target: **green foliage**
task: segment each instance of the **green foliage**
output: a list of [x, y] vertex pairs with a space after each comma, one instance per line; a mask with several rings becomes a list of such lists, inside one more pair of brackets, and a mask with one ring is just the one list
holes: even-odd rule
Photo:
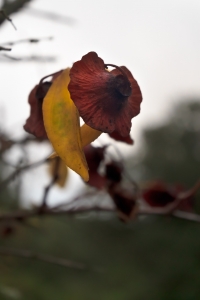
[[[31, 223], [35, 228], [22, 227], [16, 236], [3, 241], [3, 245], [32, 249], [38, 252], [50, 254], [85, 263], [89, 269], [85, 271], [64, 268], [34, 260], [27, 260], [1, 257], [0, 264], [1, 273], [0, 278], [1, 285], [19, 290], [22, 299], [28, 299], [33, 300], [37, 299], [46, 300], [57, 299], [61, 300], [68, 299], [87, 300], [100, 299], [111, 300], [131, 299], [166, 300], [173, 299], [180, 300], [197, 299], [200, 291], [199, 283], [200, 271], [200, 249], [199, 228], [198, 224], [172, 219], [171, 217], [161, 218], [148, 217], [126, 226], [111, 216], [108, 221], [96, 215], [90, 216], [86, 215], [85, 218], [46, 218], [40, 221], [33, 219]], [[0, 299], [12, 299], [6, 296], [0, 293]]]
[[[143, 136], [144, 142], [140, 154], [130, 160], [131, 167], [130, 168], [136, 178], [140, 173], [140, 179], [145, 180], [150, 180], [155, 179], [164, 180], [170, 183], [180, 183], [189, 187], [195, 183], [199, 177], [200, 163], [200, 102], [195, 102], [189, 101], [183, 104], [179, 104], [174, 110], [169, 121], [158, 127], [154, 128], [149, 128], [144, 131]], [[136, 166], [132, 163], [140, 161]]]

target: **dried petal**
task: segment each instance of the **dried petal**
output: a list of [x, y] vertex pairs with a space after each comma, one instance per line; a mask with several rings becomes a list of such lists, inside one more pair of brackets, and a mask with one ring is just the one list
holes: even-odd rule
[[133, 139], [131, 137], [129, 133], [129, 135], [124, 137], [120, 135], [117, 131], [113, 131], [115, 132], [109, 133], [109, 136], [117, 141], [123, 142], [128, 144], [133, 145], [134, 143]]
[[52, 81], [42, 82], [38, 85], [36, 85], [30, 93], [28, 99], [31, 108], [29, 117], [26, 121], [26, 123], [24, 126], [25, 131], [26, 131], [31, 134], [32, 134], [38, 138], [43, 139], [47, 139], [47, 135], [44, 126], [43, 118], [42, 107], [43, 100], [47, 93], [52, 83], [62, 72], [63, 71], [55, 72], [52, 76]]
[[130, 186], [126, 187], [122, 186], [122, 184], [118, 184], [114, 184], [109, 187], [108, 191], [112, 199], [116, 206], [119, 217], [123, 222], [127, 222], [135, 218], [136, 215], [138, 210], [138, 206], [136, 201], [137, 199], [137, 195], [134, 188], [133, 190]]
[[123, 136], [129, 136], [131, 125], [131, 119], [140, 113], [140, 104], [142, 100], [142, 97], [140, 89], [136, 81], [129, 70], [125, 67], [120, 67], [122, 72], [118, 69], [115, 69], [110, 72], [105, 69], [105, 65], [103, 60], [97, 56], [96, 52], [91, 52], [81, 58], [82, 59], [74, 64], [70, 71], [70, 77], [71, 79], [68, 87], [72, 98], [79, 111], [80, 115], [89, 126], [97, 130], [109, 133], [116, 131]]
[[48, 90], [51, 85], [51, 82], [45, 82], [40, 85], [36, 85], [32, 91], [30, 93], [28, 99], [31, 109], [29, 118], [26, 120], [26, 124], [24, 126], [25, 131], [26, 131], [31, 134], [32, 134], [38, 138], [41, 138], [46, 139], [47, 137], [46, 131], [44, 127], [43, 117], [42, 110], [42, 106], [43, 100]]
[[122, 173], [123, 169], [122, 165], [119, 162], [113, 161], [111, 162], [107, 164], [106, 163], [105, 170], [105, 175], [106, 179], [110, 181], [110, 182], [114, 182], [116, 183], [121, 181], [122, 177]]
[[144, 200], [151, 206], [154, 207], [163, 207], [170, 203], [172, 203], [176, 198], [178, 194], [177, 191], [166, 185], [165, 183], [159, 181], [151, 184], [150, 185], [147, 189], [144, 190], [142, 195]]
[[187, 191], [182, 185], [178, 184], [170, 185], [165, 183], [161, 181], [155, 181], [157, 182], [150, 183], [148, 187], [144, 190], [142, 194], [143, 198], [150, 206], [155, 207], [164, 207], [171, 204], [172, 202], [177, 203], [177, 209], [185, 211], [190, 212], [194, 210], [194, 195], [198, 189], [200, 185], [198, 187], [198, 183], [192, 188], [191, 189]]
[[87, 145], [89, 146], [84, 147], [84, 151], [86, 159], [88, 164], [89, 170], [89, 179], [88, 184], [98, 189], [102, 189], [105, 185], [106, 183], [106, 179], [98, 173], [98, 169], [101, 162], [103, 161], [104, 157], [105, 147], [94, 147], [91, 145]]

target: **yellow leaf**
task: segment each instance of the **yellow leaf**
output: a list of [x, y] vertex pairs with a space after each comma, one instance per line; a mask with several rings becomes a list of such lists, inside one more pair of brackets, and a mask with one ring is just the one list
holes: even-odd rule
[[86, 124], [83, 124], [81, 128], [81, 132], [82, 146], [83, 147], [87, 146], [89, 144], [99, 137], [102, 133], [101, 131], [96, 130], [92, 128]]
[[56, 175], [57, 179], [55, 182], [55, 184], [56, 184], [62, 188], [63, 187], [64, 187], [68, 177], [68, 169], [64, 161], [59, 157], [57, 157], [57, 159], [55, 158], [49, 161], [48, 170], [48, 171], [52, 178], [53, 177]]
[[89, 180], [88, 168], [84, 153], [82, 149], [80, 130], [79, 116], [78, 111], [76, 107], [70, 97], [70, 94], [68, 90], [68, 85], [70, 80], [69, 75], [69, 69], [65, 69], [56, 79], [52, 84], [47, 94], [44, 99], [43, 104], [43, 115], [45, 128], [49, 139], [53, 147], [58, 155], [64, 161], [66, 165], [80, 175], [85, 181]]
[[[83, 124], [80, 130], [81, 132], [82, 147], [84, 147], [91, 143], [92, 142], [99, 137], [102, 133], [101, 131], [96, 130], [92, 128], [86, 124]], [[53, 158], [57, 156], [57, 154], [58, 153], [54, 152], [50, 155], [50, 158]]]

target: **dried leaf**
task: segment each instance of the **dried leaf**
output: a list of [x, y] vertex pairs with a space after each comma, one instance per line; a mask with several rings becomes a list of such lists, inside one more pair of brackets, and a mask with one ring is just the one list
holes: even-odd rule
[[68, 85], [70, 80], [69, 75], [69, 69], [65, 69], [61, 74], [53, 83], [50, 88], [43, 102], [43, 113], [44, 123], [47, 135], [55, 150], [58, 155], [64, 161], [66, 165], [80, 175], [85, 181], [89, 181], [88, 169], [87, 164], [84, 153], [82, 149], [81, 137], [80, 133], [79, 114], [76, 107], [70, 97], [68, 89]]
[[101, 163], [104, 159], [104, 154], [106, 147], [94, 147], [90, 144], [85, 147], [84, 146], [84, 151], [86, 159], [88, 163], [89, 171], [89, 180], [87, 183], [92, 186], [98, 189], [101, 189], [105, 187], [106, 183], [106, 178], [105, 178], [98, 173], [98, 169]]
[[121, 221], [125, 222], [126, 223], [132, 220], [136, 217], [138, 210], [137, 198], [138, 196], [134, 188], [129, 185], [124, 187], [122, 183], [114, 183], [108, 187], [108, 192], [112, 199], [116, 207], [118, 215]]
[[[65, 162], [61, 159], [59, 157], [59, 162], [57, 170], [56, 169], [57, 175], [57, 179], [55, 183], [56, 184], [61, 187], [61, 188], [65, 186], [68, 176], [68, 168], [66, 166]], [[53, 177], [55, 173], [56, 165], [56, 160], [55, 158], [49, 161], [48, 170], [49, 174]]]
[[98, 138], [102, 133], [101, 131], [96, 130], [92, 128], [86, 124], [83, 124], [81, 128], [81, 132], [82, 146], [83, 147], [87, 146], [89, 144]]
[[[82, 147], [84, 147], [88, 145], [94, 141], [96, 139], [102, 134], [102, 132], [94, 129], [87, 125], [88, 124], [83, 124], [81, 127], [80, 131], [81, 133]], [[57, 156], [58, 154], [55, 152], [53, 152], [50, 156], [49, 158], [53, 158]]]

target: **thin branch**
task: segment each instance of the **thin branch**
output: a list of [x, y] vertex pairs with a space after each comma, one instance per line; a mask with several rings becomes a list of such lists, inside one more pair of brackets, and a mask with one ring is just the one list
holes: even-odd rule
[[53, 39], [53, 37], [52, 36], [48, 37], [34, 38], [23, 39], [15, 41], [5, 42], [0, 45], [7, 45], [12, 46], [17, 44], [26, 43], [38, 43], [42, 41], [47, 40], [49, 41]]
[[39, 166], [49, 161], [49, 158], [45, 158], [45, 159], [39, 161], [31, 164], [29, 164], [17, 169], [5, 179], [0, 182], [0, 189], [4, 187], [13, 180], [17, 176], [21, 173], [32, 168], [38, 167]]
[[195, 195], [195, 194], [200, 188], [200, 180], [198, 180], [196, 184], [190, 189], [186, 191], [181, 193], [178, 195], [178, 199], [181, 201], [185, 199], [189, 198]]
[[4, 58], [0, 60], [3, 62], [5, 61], [6, 62], [12, 61], [19, 62], [33, 62], [31, 61], [38, 62], [55, 62], [56, 58], [53, 56], [41, 56], [37, 55], [27, 56], [12, 56], [7, 54], [3, 54], [2, 53], [1, 58]]
[[49, 186], [48, 184], [44, 190], [44, 193], [41, 206], [41, 210], [43, 210], [43, 208], [47, 207], [47, 198], [49, 193], [51, 189], [54, 185], [58, 179], [59, 173], [58, 175], [59, 168], [61, 161], [59, 157], [56, 157], [55, 160], [55, 164], [53, 172], [53, 176], [49, 184]]
[[166, 216], [166, 215], [182, 219], [189, 221], [193, 221], [199, 223], [200, 223], [200, 215], [199, 215], [195, 213], [188, 212], [179, 210], [175, 210], [169, 214], [170, 213], [164, 213], [163, 211], [153, 210], [150, 211], [149, 209], [141, 209], [143, 210], [139, 210], [138, 215], [143, 215], [141, 216], [150, 215], [159, 215]]
[[49, 263], [58, 265], [62, 267], [72, 268], [82, 270], [84, 270], [89, 269], [84, 264], [65, 259], [66, 258], [61, 258], [42, 254], [27, 250], [21, 249], [16, 249], [4, 247], [0, 247], [0, 255], [5, 256], [11, 256], [28, 259], [32, 259], [41, 261]]
[[[41, 212], [40, 207], [34, 210], [13, 212], [0, 215], [0, 221], [14, 221], [21, 222], [25, 221], [34, 217], [49, 216], [58, 216], [69, 215], [67, 216], [81, 214], [92, 212], [101, 212], [108, 213], [117, 212], [115, 207], [95, 205], [90, 207], [86, 205], [86, 206], [75, 207], [67, 208], [62, 210], [58, 210], [59, 205], [52, 208], [45, 207]], [[151, 209], [139, 207], [137, 214], [138, 216], [143, 215], [141, 216], [148, 215], [162, 215], [162, 216], [166, 215], [187, 220], [190, 221], [194, 221], [200, 223], [200, 215], [193, 213], [177, 210], [170, 212], [166, 210]], [[62, 207], [62, 205], [59, 206]], [[72, 200], [70, 203], [71, 204]]]
[[0, 12], [6, 20], [10, 22], [14, 29], [17, 30], [17, 29], [13, 22], [11, 18], [10, 19], [4, 10], [0, 10]]
[[100, 197], [100, 193], [102, 192], [94, 190], [92, 191], [87, 191], [83, 194], [77, 196], [73, 199], [70, 201], [66, 203], [63, 203], [55, 205], [52, 209], [55, 211], [58, 210], [60, 211], [61, 209], [65, 209], [71, 206], [72, 204], [74, 208], [75, 206], [75, 205], [87, 197], [87, 198], [96, 196], [99, 197]]
[[40, 206], [38, 209], [32, 210], [26, 211], [28, 210], [20, 211], [16, 212], [16, 211], [9, 213], [0, 215], [0, 222], [3, 221], [11, 221], [9, 220], [21, 222], [34, 217], [49, 216], [53, 216], [72, 215], [85, 213], [92, 212], [114, 212], [116, 208], [108, 207], [104, 207], [96, 205], [91, 207], [86, 206], [82, 206], [77, 208], [72, 207], [64, 210], [54, 210], [54, 208], [44, 208], [41, 213], [41, 211]]
[[183, 211], [177, 210], [173, 212], [172, 215], [178, 218], [184, 219], [187, 220], [196, 222], [200, 222], [200, 215], [193, 213]]
[[43, 139], [36, 138], [30, 135], [31, 136], [26, 136], [21, 139], [17, 140], [8, 139], [7, 135], [4, 133], [0, 132], [0, 155], [9, 149], [13, 146], [18, 145], [23, 146], [21, 145], [25, 145], [30, 142], [35, 142], [40, 143], [46, 141]]
[[0, 47], [0, 51], [11, 51], [13, 49], [5, 47], [1, 46]]

